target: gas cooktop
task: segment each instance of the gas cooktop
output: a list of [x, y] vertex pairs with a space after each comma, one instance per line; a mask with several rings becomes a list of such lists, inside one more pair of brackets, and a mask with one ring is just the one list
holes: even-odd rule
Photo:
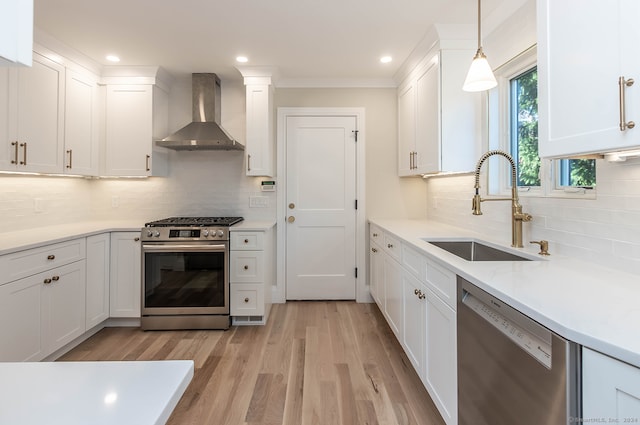
[[151, 222], [145, 224], [145, 227], [213, 227], [211, 226], [227, 227], [243, 221], [243, 217], [172, 217]]

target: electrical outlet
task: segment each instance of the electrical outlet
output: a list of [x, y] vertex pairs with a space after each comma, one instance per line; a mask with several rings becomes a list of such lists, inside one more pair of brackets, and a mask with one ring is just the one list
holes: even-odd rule
[[268, 206], [268, 197], [262, 196], [250, 196], [249, 201], [249, 207], [252, 208], [267, 208]]
[[111, 204], [112, 208], [118, 208], [120, 204], [120, 201], [119, 196], [115, 195], [113, 195], [111, 200]]

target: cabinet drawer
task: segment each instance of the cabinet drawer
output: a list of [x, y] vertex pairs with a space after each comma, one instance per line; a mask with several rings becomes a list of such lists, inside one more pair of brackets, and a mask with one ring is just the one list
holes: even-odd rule
[[38, 273], [57, 267], [77, 261], [85, 258], [86, 244], [85, 238], [83, 238], [59, 243], [12, 253], [0, 257], [0, 269], [4, 271], [0, 276], [0, 285], [9, 282]]
[[264, 300], [264, 284], [240, 284], [234, 283], [230, 285], [230, 314], [233, 316], [259, 316], [264, 314], [264, 309], [265, 305]]
[[385, 233], [384, 238], [383, 247], [384, 251], [399, 262], [401, 262], [401, 255], [402, 245], [400, 240], [390, 235]]
[[375, 225], [370, 225], [370, 239], [378, 244], [382, 244], [384, 238], [383, 233], [379, 227]]
[[264, 269], [264, 253], [261, 251], [243, 251], [233, 252], [230, 253], [230, 282], [262, 282], [265, 280]]
[[231, 231], [230, 236], [230, 250], [264, 250], [264, 232], [248, 232], [238, 231], [240, 232]]
[[426, 257], [415, 250], [403, 244], [402, 247], [402, 263], [403, 267], [421, 281], [424, 281], [426, 273]]
[[426, 282], [428, 287], [441, 299], [449, 305], [452, 309], [456, 310], [456, 277], [454, 273], [447, 269], [432, 261], [427, 260], [426, 275]]

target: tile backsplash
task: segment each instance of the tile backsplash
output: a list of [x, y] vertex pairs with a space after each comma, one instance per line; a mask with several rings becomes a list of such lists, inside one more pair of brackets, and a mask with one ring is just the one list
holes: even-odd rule
[[[634, 273], [640, 273], [640, 160], [632, 160], [625, 163], [608, 163], [602, 160], [597, 160], [597, 199], [575, 199], [563, 198], [521, 197], [522, 209], [535, 217], [531, 223], [524, 223], [524, 241], [547, 239], [550, 243], [550, 252], [573, 257]], [[483, 216], [471, 215], [471, 201], [474, 191], [474, 175], [431, 178], [427, 182], [427, 218], [475, 231], [492, 238], [502, 240], [506, 245], [511, 242], [510, 207], [509, 202], [493, 202], [483, 203]]]

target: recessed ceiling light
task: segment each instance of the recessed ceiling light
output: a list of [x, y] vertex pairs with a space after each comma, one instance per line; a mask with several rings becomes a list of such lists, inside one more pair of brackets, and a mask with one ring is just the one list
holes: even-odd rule
[[380, 58], [380, 62], [383, 63], [388, 63], [392, 61], [392, 57], [390, 56], [384, 56]]
[[118, 56], [114, 55], [107, 55], [106, 58], [108, 61], [113, 62], [119, 62], [120, 60], [120, 58]]
[[248, 62], [248, 58], [245, 56], [238, 56], [237, 58], [236, 56], [236, 61], [240, 63], [244, 63]]

